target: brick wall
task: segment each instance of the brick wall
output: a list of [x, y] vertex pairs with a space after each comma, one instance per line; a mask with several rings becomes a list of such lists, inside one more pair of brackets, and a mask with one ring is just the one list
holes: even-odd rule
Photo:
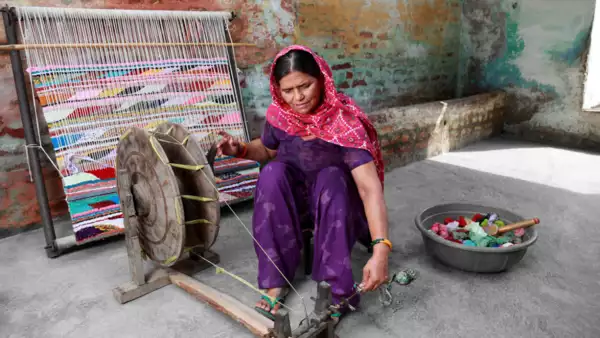
[[500, 133], [503, 125], [506, 96], [505, 92], [492, 92], [468, 97], [401, 107], [396, 107], [384, 109], [373, 112], [370, 116], [376, 127], [379, 134], [386, 170], [390, 170], [409, 163], [425, 159], [442, 153], [461, 148], [465, 146]]
[[[296, 23], [293, 42], [310, 46], [331, 65], [338, 89], [353, 97], [367, 113], [383, 108], [453, 98], [455, 94], [459, 58], [460, 20], [461, 11], [460, 0], [411, 0], [403, 1], [381, 0], [302, 0], [297, 2]], [[266, 77], [270, 61], [260, 66], [265, 73], [249, 72], [246, 76], [244, 93], [253, 136], [258, 136], [261, 132], [266, 108], [270, 102]]]

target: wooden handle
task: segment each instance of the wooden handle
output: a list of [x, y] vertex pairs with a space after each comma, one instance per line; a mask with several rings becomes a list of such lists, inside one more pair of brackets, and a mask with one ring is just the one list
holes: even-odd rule
[[514, 223], [503, 227], [498, 230], [498, 233], [504, 233], [513, 230], [521, 228], [526, 228], [540, 223], [539, 219], [538, 218], [534, 218], [532, 219], [526, 220]]

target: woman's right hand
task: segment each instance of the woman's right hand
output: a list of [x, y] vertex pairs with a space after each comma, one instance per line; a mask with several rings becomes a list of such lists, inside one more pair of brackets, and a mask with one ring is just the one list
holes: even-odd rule
[[240, 143], [236, 140], [230, 135], [224, 131], [219, 131], [218, 134], [223, 138], [217, 145], [217, 155], [235, 156], [239, 153], [240, 149]]

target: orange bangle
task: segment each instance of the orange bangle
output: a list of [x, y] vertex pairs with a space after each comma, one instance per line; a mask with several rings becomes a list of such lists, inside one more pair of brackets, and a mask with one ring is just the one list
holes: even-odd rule
[[387, 239], [381, 238], [379, 238], [372, 241], [371, 244], [372, 247], [380, 243], [387, 245], [390, 249], [390, 251], [392, 250], [393, 246], [391, 242]]
[[238, 155], [236, 157], [240, 158], [244, 158], [247, 154], [248, 148], [246, 144], [247, 143], [240, 143], [240, 144], [242, 148], [241, 155], [238, 150]]

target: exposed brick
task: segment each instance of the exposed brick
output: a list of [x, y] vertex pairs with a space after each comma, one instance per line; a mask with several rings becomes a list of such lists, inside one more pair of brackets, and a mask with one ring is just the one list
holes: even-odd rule
[[339, 64], [332, 66], [332, 70], [337, 70], [348, 69], [352, 68], [352, 66], [349, 62], [345, 62], [347, 63]]
[[365, 86], [367, 85], [366, 81], [363, 79], [359, 80], [355, 80], [352, 84], [352, 87]]
[[352, 79], [353, 77], [353, 73], [351, 72], [346, 72], [346, 79]]
[[342, 82], [339, 86], [339, 88], [343, 89], [347, 89], [351, 87], [350, 86], [347, 81]]
[[429, 144], [428, 141], [423, 141], [418, 143], [414, 146], [418, 149], [425, 149], [427, 148]]
[[365, 31], [361, 31], [359, 34], [360, 37], [367, 38], [371, 38], [373, 37], [373, 33]]
[[[503, 113], [505, 105], [506, 94], [502, 92], [494, 93], [482, 94], [464, 98], [444, 101], [448, 104], [446, 121], [449, 123], [438, 125], [440, 103], [436, 102], [383, 109], [372, 113], [369, 116], [378, 132], [381, 140], [385, 140], [387, 146], [384, 156], [387, 171], [414, 161], [437, 155], [443, 152], [461, 148], [472, 143], [499, 133], [503, 126]], [[396, 149], [391, 154], [389, 148]]]
[[376, 42], [371, 42], [373, 43], [370, 43], [369, 47], [375, 49], [379, 46], [378, 45]]
[[389, 38], [388, 34], [386, 33], [381, 33], [377, 35], [377, 39], [382, 40], [388, 40]]

